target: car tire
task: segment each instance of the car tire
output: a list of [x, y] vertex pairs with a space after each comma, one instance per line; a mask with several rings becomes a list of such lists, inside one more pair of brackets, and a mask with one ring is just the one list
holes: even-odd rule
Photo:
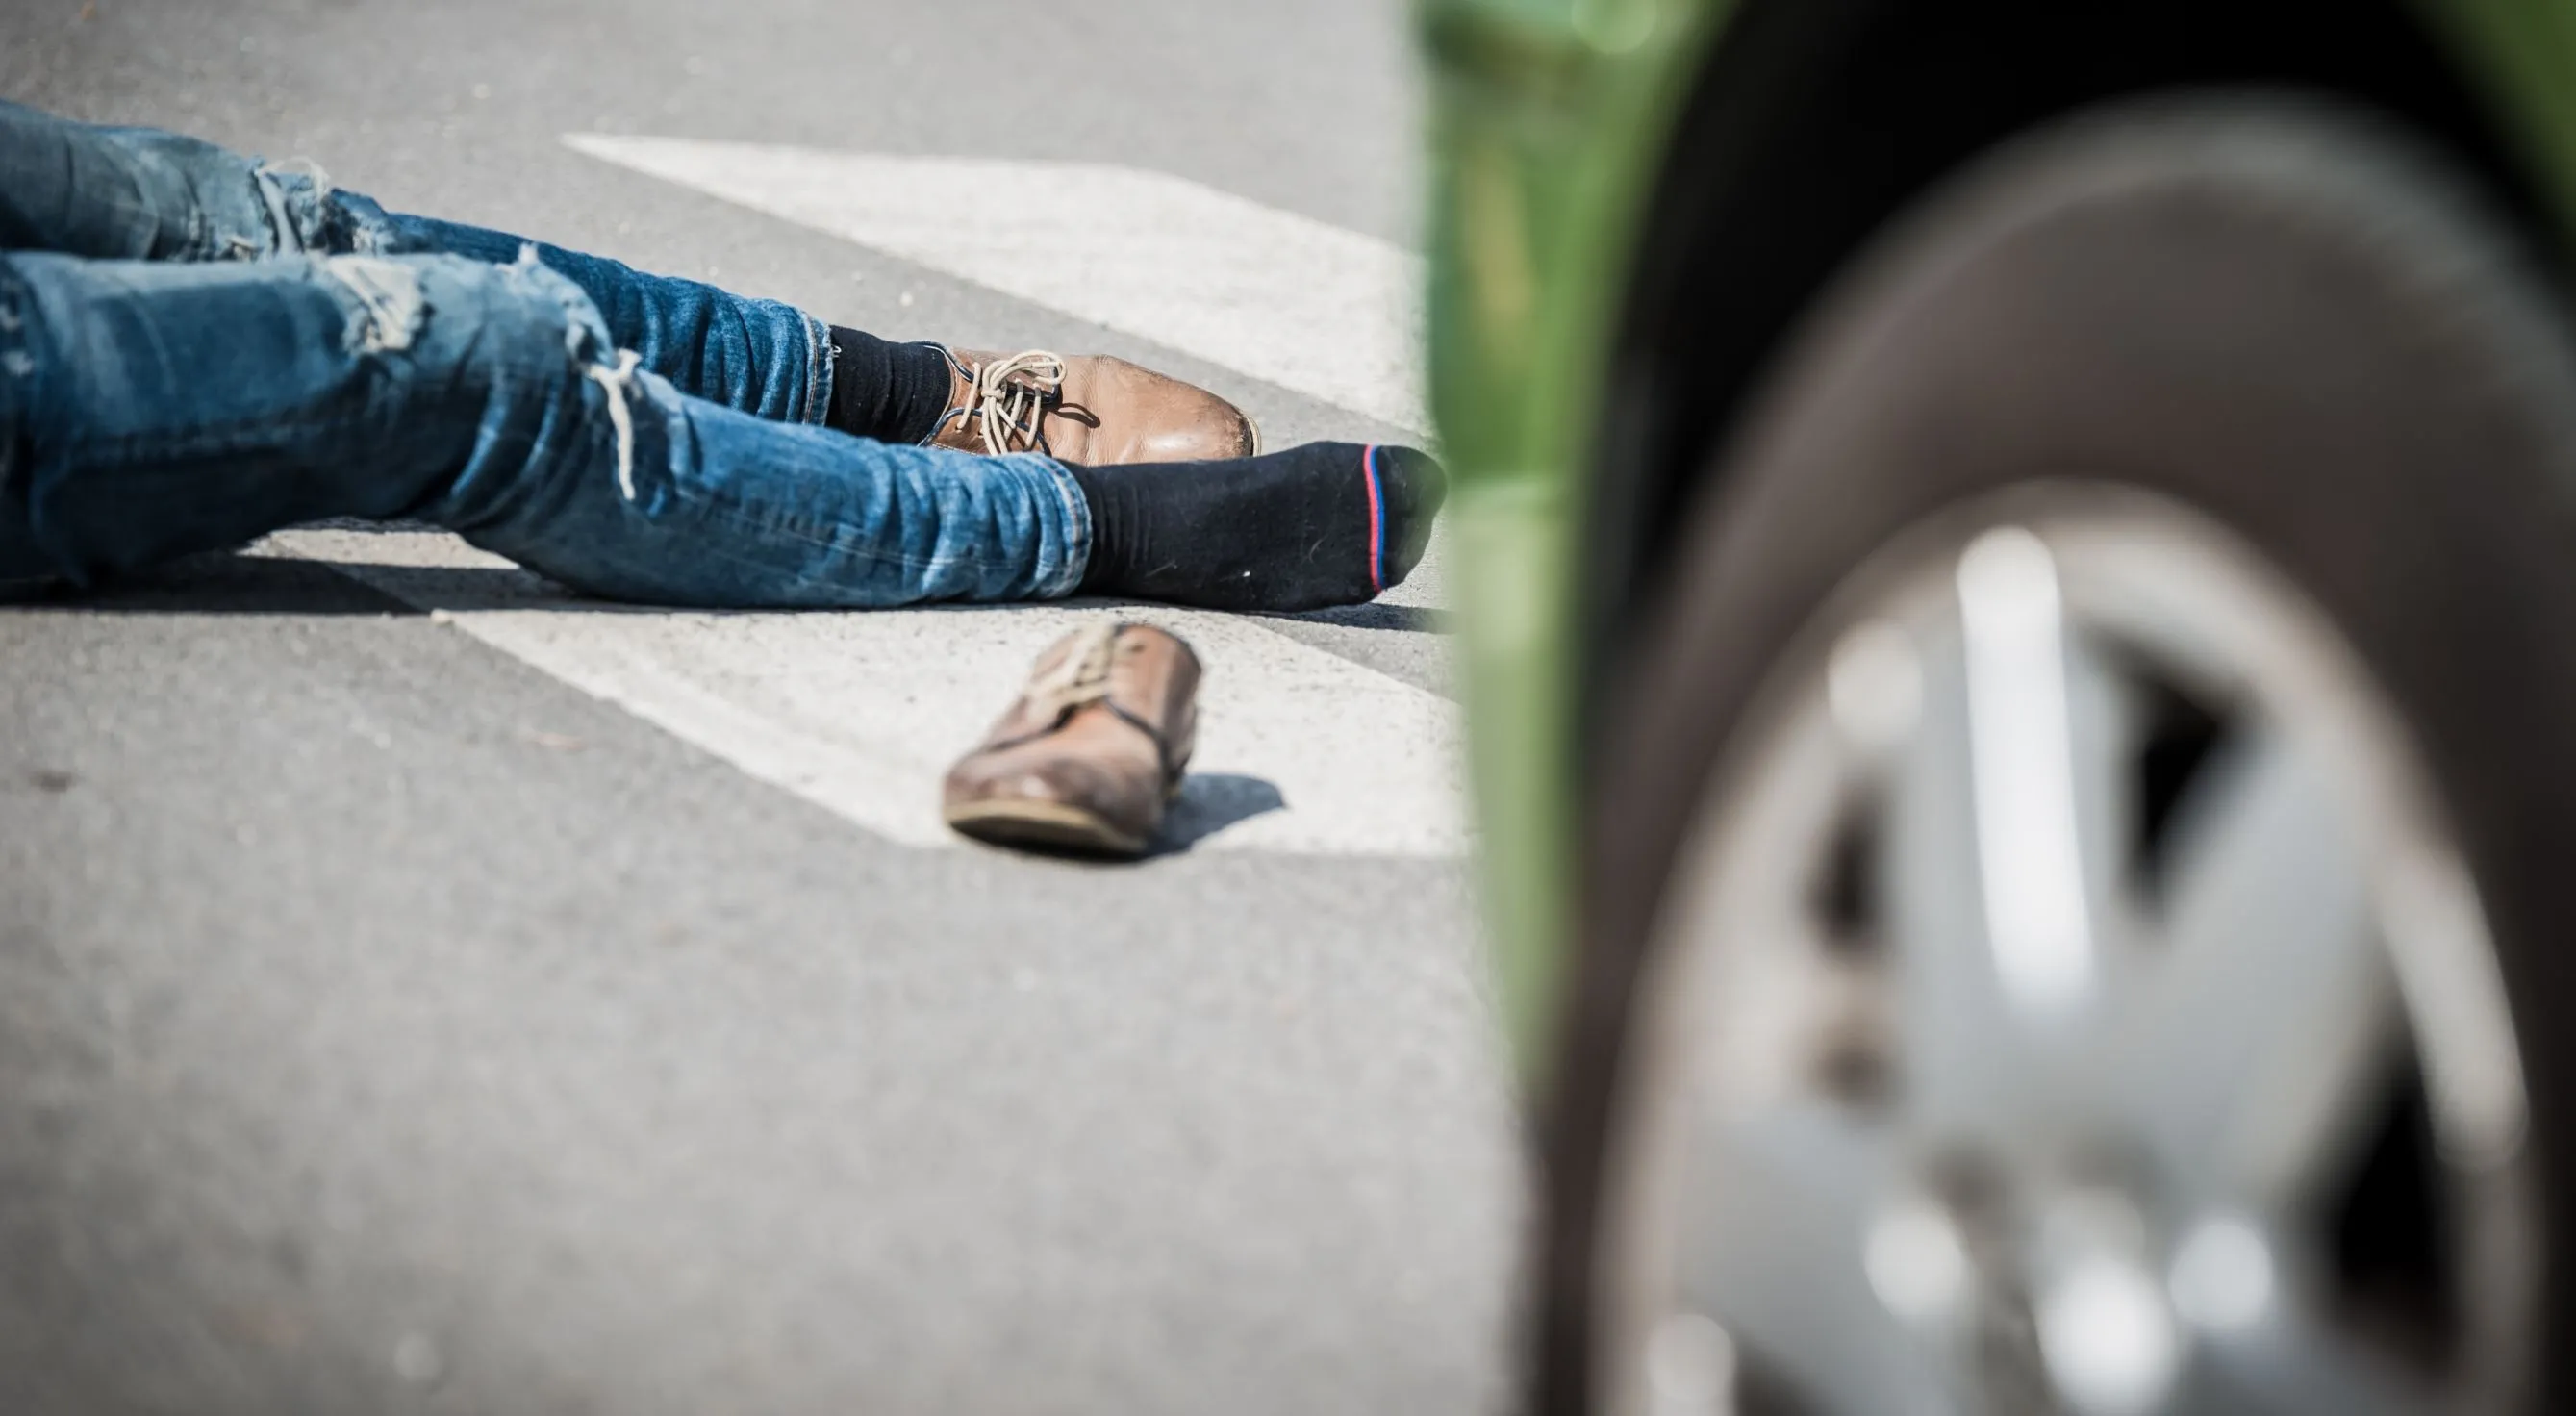
[[1553, 1413], [1613, 1410], [1634, 1342], [1619, 1329], [1622, 1212], [1655, 1077], [1640, 1036], [1658, 1003], [1669, 917], [1693, 882], [1692, 842], [1761, 729], [1783, 664], [1800, 657], [1861, 570], [1932, 526], [2068, 482], [2179, 509], [2233, 539], [2328, 624], [2389, 711], [2473, 882], [2509, 1004], [2528, 1107], [2515, 1161], [2528, 1189], [2528, 1329], [2477, 1401], [2530, 1411], [2576, 1410], [2576, 1335], [2566, 1294], [2575, 1228], [2551, 1220], [2566, 1183], [2575, 1056], [2551, 1024], [2576, 996], [2576, 881], [2563, 856], [2576, 837], [2576, 371], [2555, 293], [2504, 218], [2441, 157], [2389, 122], [2316, 99], [2235, 93], [2133, 103], [2076, 116], [2022, 139], [1942, 184], [1871, 245], [1788, 342], [1736, 432], [1712, 459], [1666, 579], [1599, 700], [1586, 800], [1581, 929], [1542, 1126], [1546, 1183], [1538, 1260], [1536, 1408]]

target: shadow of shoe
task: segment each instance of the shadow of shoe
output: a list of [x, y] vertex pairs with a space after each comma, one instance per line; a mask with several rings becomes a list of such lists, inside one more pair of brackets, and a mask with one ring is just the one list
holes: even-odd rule
[[1177, 854], [1242, 821], [1285, 808], [1286, 802], [1278, 787], [1266, 779], [1231, 773], [1193, 773], [1185, 778], [1180, 796], [1168, 808], [1150, 855]]
[[1446, 633], [1453, 627], [1447, 611], [1431, 608], [1390, 604], [1381, 600], [1309, 611], [1262, 616], [1341, 626], [1354, 629]]

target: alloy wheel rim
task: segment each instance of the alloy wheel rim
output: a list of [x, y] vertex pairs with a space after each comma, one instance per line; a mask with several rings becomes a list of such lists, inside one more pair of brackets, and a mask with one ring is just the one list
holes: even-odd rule
[[2162, 1411], [2401, 1413], [2501, 1409], [2511, 1402], [2531, 1321], [2531, 1213], [2519, 1053], [2475, 890], [2397, 719], [2328, 620], [2232, 535], [2184, 509], [2122, 488], [2032, 487], [1917, 529], [1848, 581], [1756, 697], [1678, 862], [1644, 978], [1612, 1131], [1594, 1366], [1610, 1410], [1700, 1416], [1759, 1406], [1891, 1416], [1981, 1411], [2127, 1416]]

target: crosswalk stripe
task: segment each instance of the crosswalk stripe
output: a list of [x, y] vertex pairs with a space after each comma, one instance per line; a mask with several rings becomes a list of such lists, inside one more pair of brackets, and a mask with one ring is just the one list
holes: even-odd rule
[[677, 138], [568, 134], [563, 140], [581, 152], [874, 248], [929, 268], [1150, 341], [1416, 433], [1427, 429], [1420, 360], [1424, 276], [1420, 258], [1390, 243], [1162, 173], [1102, 164], [877, 155]]
[[[955, 844], [935, 810], [940, 775], [1003, 708], [1040, 649], [1069, 628], [1106, 612], [1054, 605], [833, 613], [707, 613], [642, 610], [574, 598], [447, 533], [300, 529], [269, 536], [253, 553], [321, 561], [589, 694], [618, 705], [741, 769], [896, 842], [929, 848]], [[1194, 644], [1206, 664], [1198, 757], [1173, 823], [1184, 837], [1208, 832], [1193, 849], [1443, 858], [1465, 851], [1456, 706], [1439, 696], [1231, 616], [1155, 607], [1116, 611], [1169, 628]]]

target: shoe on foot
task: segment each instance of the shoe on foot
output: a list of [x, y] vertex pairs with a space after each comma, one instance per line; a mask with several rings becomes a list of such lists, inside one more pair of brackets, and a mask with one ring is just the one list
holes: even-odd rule
[[1068, 463], [1090, 466], [1206, 460], [1256, 455], [1260, 446], [1257, 427], [1240, 409], [1211, 392], [1109, 355], [1061, 356], [1042, 350], [1013, 354], [941, 348], [952, 368], [949, 402], [927, 442], [982, 454], [1038, 452]]
[[1181, 782], [1194, 744], [1200, 663], [1186, 642], [1160, 629], [1131, 622], [1090, 626], [1062, 637], [1040, 657], [1018, 701], [945, 777], [942, 814], [953, 829], [988, 842], [1132, 857], [1145, 852]]

